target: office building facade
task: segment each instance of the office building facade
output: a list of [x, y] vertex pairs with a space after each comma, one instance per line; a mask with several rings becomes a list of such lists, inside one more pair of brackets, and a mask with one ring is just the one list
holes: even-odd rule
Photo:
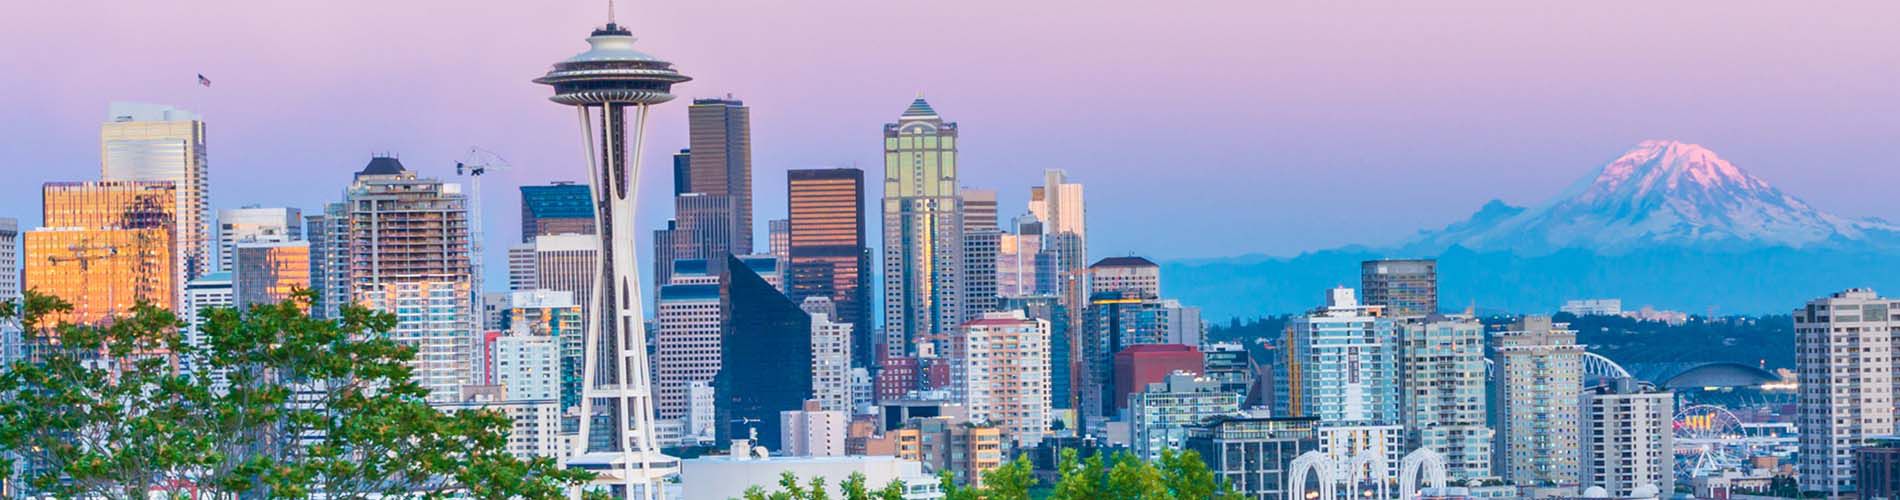
[[592, 235], [596, 233], [592, 192], [588, 185], [559, 181], [546, 185], [524, 185], [519, 188], [521, 200], [521, 242], [530, 243], [540, 236], [571, 234]]
[[851, 324], [853, 329], [852, 358], [853, 366], [871, 366], [877, 357], [872, 349], [883, 340], [872, 337], [876, 332], [872, 319], [871, 274], [870, 254], [866, 240], [864, 206], [864, 173], [854, 168], [791, 170], [788, 175], [788, 296], [795, 300], [818, 296], [829, 298], [838, 312], [833, 321]]
[[1366, 304], [1384, 307], [1386, 316], [1396, 318], [1429, 316], [1438, 312], [1437, 276], [1436, 261], [1431, 259], [1385, 259], [1364, 261], [1361, 266], [1361, 288], [1364, 293]]
[[1505, 481], [1523, 487], [1566, 486], [1578, 484], [1581, 472], [1579, 457], [1580, 437], [1576, 419], [1579, 414], [1583, 346], [1576, 343], [1576, 333], [1561, 323], [1553, 323], [1548, 316], [1526, 316], [1510, 327], [1509, 331], [1494, 333], [1487, 341], [1497, 379], [1491, 385], [1491, 411], [1494, 416], [1493, 471]]
[[[720, 211], [727, 219], [726, 241], [721, 246], [734, 255], [745, 255], [753, 252], [752, 169], [749, 116], [749, 109], [742, 101], [729, 98], [722, 99], [695, 99], [688, 110], [690, 153], [689, 157], [690, 177], [688, 184], [691, 192], [725, 199], [725, 204]], [[718, 255], [704, 254], [691, 257], [714, 258]]]
[[1052, 420], [1049, 363], [1049, 325], [1046, 321], [1028, 318], [1020, 311], [987, 314], [961, 327], [950, 351], [952, 395], [968, 409], [971, 420], [994, 424], [1017, 446], [1036, 446], [1048, 432]]
[[222, 209], [217, 212], [216, 249], [216, 267], [211, 271], [228, 272], [233, 270], [236, 256], [236, 247], [243, 243], [277, 243], [299, 241], [303, 240], [304, 232], [303, 226], [304, 218], [301, 210], [294, 208], [249, 206], [235, 209]]
[[1488, 423], [1483, 324], [1474, 318], [1434, 316], [1401, 322], [1399, 342], [1400, 407], [1407, 449], [1427, 448], [1444, 455], [1448, 474], [1458, 482], [1491, 478], [1491, 444], [1494, 437]]
[[1583, 391], [1580, 404], [1582, 435], [1581, 459], [1582, 471], [1580, 488], [1602, 487], [1611, 498], [1636, 498], [1647, 487], [1659, 492], [1675, 492], [1674, 394], [1665, 390], [1659, 390], [1644, 382], [1628, 378], [1621, 378]]
[[[958, 128], [954, 122], [947, 122], [921, 97], [912, 102], [897, 122], [884, 125], [885, 186], [883, 192], [883, 248], [885, 348], [892, 357], [918, 352], [913, 343], [920, 338], [944, 339], [962, 322], [965, 311], [960, 297], [962, 269], [962, 221], [957, 180]], [[932, 346], [942, 352], [943, 345]]]
[[24, 281], [39, 292], [56, 296], [72, 304], [71, 312], [51, 315], [49, 324], [65, 321], [81, 324], [96, 324], [127, 312], [141, 300], [173, 311], [182, 299], [182, 284], [174, 267], [181, 262], [174, 257], [175, 206], [177, 199], [173, 185], [167, 182], [106, 181], [102, 182], [54, 182], [43, 185], [43, 227], [24, 234]]
[[1798, 473], [1802, 491], [1834, 493], [1859, 490], [1854, 478], [1854, 450], [1867, 444], [1871, 438], [1896, 434], [1896, 386], [1900, 386], [1900, 361], [1895, 360], [1900, 336], [1900, 301], [1881, 297], [1871, 289], [1855, 288], [1810, 301], [1793, 313], [1796, 338], [1796, 370], [1798, 375], [1797, 424], [1800, 434]]
[[115, 102], [110, 105], [108, 122], [101, 126], [100, 139], [102, 181], [139, 181], [172, 183], [174, 248], [168, 253], [174, 258], [172, 282], [182, 284], [210, 270], [209, 205], [209, 178], [206, 124], [199, 115], [170, 106], [140, 103]]

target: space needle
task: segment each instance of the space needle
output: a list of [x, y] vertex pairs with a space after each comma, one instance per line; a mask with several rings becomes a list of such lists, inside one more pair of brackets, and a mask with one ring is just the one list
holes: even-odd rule
[[533, 82], [554, 87], [553, 102], [576, 108], [596, 207], [597, 271], [584, 335], [583, 382], [579, 439], [566, 466], [596, 473], [595, 485], [619, 490], [621, 498], [656, 499], [666, 480], [679, 472], [679, 459], [661, 454], [654, 444], [654, 415], [638, 274], [634, 250], [634, 218], [644, 136], [650, 106], [673, 100], [671, 85], [691, 80], [664, 61], [635, 49], [632, 33], [614, 22], [611, 0], [607, 24], [588, 36], [589, 50], [554, 64], [552, 70]]

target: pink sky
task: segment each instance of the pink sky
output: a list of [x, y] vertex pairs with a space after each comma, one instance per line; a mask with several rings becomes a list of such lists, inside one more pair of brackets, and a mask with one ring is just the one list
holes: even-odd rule
[[[877, 134], [920, 91], [963, 129], [964, 183], [1002, 191], [1006, 215], [1016, 211], [1042, 168], [1065, 168], [1089, 189], [1092, 252], [1097, 256], [1137, 253], [1169, 258], [1293, 252], [1355, 242], [1383, 242], [1462, 218], [1492, 197], [1523, 205], [1541, 200], [1644, 138], [1672, 138], [1706, 145], [1740, 166], [1825, 210], [1851, 217], [1900, 215], [1900, 198], [1874, 187], [1900, 181], [1900, 3], [1848, 2], [1810, 5], [1703, 2], [1580, 4], [1566, 8], [1543, 2], [1169, 2], [828, 0], [811, 2], [701, 0], [681, 2], [624, 1], [620, 13], [646, 47], [697, 79], [677, 89], [683, 98], [734, 94], [752, 104], [758, 220], [782, 216], [785, 169], [856, 164], [881, 181]], [[529, 81], [554, 61], [584, 49], [583, 36], [605, 16], [597, 1], [524, 1], [123, 2], [76, 0], [14, 4], [0, 20], [0, 165], [16, 181], [0, 184], [0, 214], [37, 222], [39, 182], [97, 176], [97, 127], [110, 100], [160, 101], [203, 112], [211, 123], [214, 209], [256, 203], [313, 209], [332, 199], [372, 152], [395, 151], [410, 168], [441, 177], [471, 144], [502, 153], [516, 168], [488, 180], [488, 226], [497, 245], [515, 238], [516, 184], [582, 178], [574, 119]], [[684, 144], [683, 104], [664, 108], [650, 134], [649, 165]], [[667, 215], [665, 169], [649, 169], [645, 226], [657, 226]], [[196, 72], [214, 80], [211, 90], [195, 87]]]

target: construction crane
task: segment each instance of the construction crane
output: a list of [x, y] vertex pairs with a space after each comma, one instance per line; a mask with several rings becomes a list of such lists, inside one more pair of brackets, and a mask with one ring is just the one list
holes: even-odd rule
[[[90, 271], [90, 266], [93, 261], [108, 259], [117, 257], [118, 251], [117, 246], [107, 245], [91, 245], [89, 240], [70, 245], [66, 248], [72, 256], [64, 257], [58, 255], [48, 256], [49, 263], [57, 264], [65, 262], [77, 262], [82, 273]], [[89, 252], [103, 250], [104, 255], [90, 255]]]
[[[455, 163], [457, 176], [467, 175], [471, 180], [470, 203], [470, 249], [471, 255], [472, 301], [473, 311], [481, 311], [483, 287], [483, 244], [484, 236], [482, 193], [482, 178], [490, 170], [505, 170], [512, 168], [505, 159], [493, 152], [478, 146], [471, 146], [461, 160]], [[475, 331], [480, 333], [482, 325], [478, 323]], [[477, 319], [483, 315], [476, 314]]]

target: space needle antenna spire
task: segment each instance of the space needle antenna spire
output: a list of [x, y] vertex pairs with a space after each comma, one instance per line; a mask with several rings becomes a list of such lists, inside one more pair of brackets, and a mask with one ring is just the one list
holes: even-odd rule
[[615, 0], [607, 0], [607, 12], [608, 24], [611, 25], [616, 24], [616, 15]]

